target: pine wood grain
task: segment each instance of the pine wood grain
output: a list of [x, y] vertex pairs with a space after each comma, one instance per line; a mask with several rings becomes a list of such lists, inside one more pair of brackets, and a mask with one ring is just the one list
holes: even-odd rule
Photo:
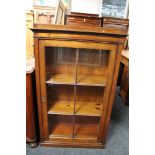
[[78, 75], [77, 80], [77, 85], [81, 85], [96, 86], [106, 86], [107, 76], [102, 76], [88, 75]]
[[[93, 76], [87, 75], [78, 75], [77, 78], [77, 85], [94, 86], [104, 86], [102, 87], [106, 86], [107, 76], [99, 76], [91, 75]], [[50, 79], [46, 81], [46, 83], [51, 84], [66, 84], [75, 85], [75, 79], [74, 75], [66, 74], [54, 74]]]
[[[98, 102], [76, 102], [75, 105], [75, 115], [92, 116], [99, 116], [101, 115], [102, 107], [102, 103]], [[49, 104], [48, 113], [49, 114], [56, 114], [69, 115], [73, 115], [74, 103], [73, 101], [56, 101], [53, 103]]]
[[55, 102], [50, 104], [49, 102], [48, 114], [58, 114], [69, 115], [73, 115], [73, 110], [74, 102], [72, 101], [55, 101]]
[[73, 86], [75, 79], [74, 81], [74, 76], [69, 74], [56, 74], [52, 75], [52, 77], [45, 83], [48, 83], [51, 84], [49, 83], [54, 84], [72, 84]]

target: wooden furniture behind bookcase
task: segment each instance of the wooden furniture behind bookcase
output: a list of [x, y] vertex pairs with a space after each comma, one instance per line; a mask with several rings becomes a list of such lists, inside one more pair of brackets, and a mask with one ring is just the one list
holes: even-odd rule
[[37, 116], [36, 101], [36, 95], [35, 82], [34, 59], [29, 59], [28, 61], [27, 59], [26, 74], [26, 142], [30, 144], [31, 147], [33, 147], [37, 146], [37, 142], [38, 138], [37, 133], [37, 120], [38, 120], [36, 116]]
[[34, 52], [33, 43], [34, 45], [33, 38], [33, 32], [29, 29], [33, 27], [33, 12], [34, 11], [30, 10], [26, 12], [26, 58], [28, 59], [34, 57]]
[[[115, 28], [119, 28], [122, 29], [128, 33], [129, 25], [129, 19], [118, 18], [110, 17], [102, 17], [102, 27], [113, 28], [111, 27]], [[128, 39], [127, 37], [124, 45], [125, 50], [126, 49], [128, 45]]]
[[124, 102], [124, 104], [128, 106], [129, 104], [129, 50], [123, 50], [121, 58], [121, 62], [123, 65], [123, 71], [121, 81], [120, 90], [120, 94], [119, 94], [122, 98]]
[[[120, 70], [119, 68], [119, 73], [117, 85], [120, 86], [121, 84], [121, 91], [120, 95], [121, 95], [125, 104], [128, 103], [129, 94], [129, 90], [128, 73], [127, 68], [130, 69], [125, 65], [124, 67], [124, 65], [121, 61]], [[103, 27], [112, 28], [118, 28], [122, 29], [128, 33], [129, 25], [129, 19], [116, 18], [112, 17], [103, 17], [102, 21], [102, 25]], [[126, 49], [130, 48], [128, 46], [128, 36], [125, 41], [124, 47], [122, 51], [122, 52], [124, 51], [128, 51], [128, 52], [130, 51]], [[124, 56], [122, 54], [122, 60], [124, 60]]]
[[66, 9], [66, 8], [61, 0], [58, 0], [57, 2], [57, 6], [36, 6], [32, 7], [34, 8], [34, 23], [37, 24], [60, 24], [64, 25], [64, 20]]
[[129, 23], [129, 19], [118, 18], [110, 17], [102, 17], [102, 26], [105, 27], [110, 27], [119, 28], [125, 30], [128, 34]]
[[34, 25], [33, 31], [34, 33], [35, 57], [36, 65], [37, 101], [38, 105], [40, 132], [40, 144], [46, 146], [77, 147], [88, 147], [103, 148], [105, 145], [105, 141], [113, 103], [115, 94], [115, 90], [122, 49], [126, 36], [126, 32], [123, 30], [111, 28], [102, 28], [62, 25]]
[[70, 12], [71, 13], [67, 14], [67, 18], [66, 25], [73, 25], [88, 26], [97, 27], [101, 27], [102, 18], [97, 15], [93, 14], [80, 13], [76, 13]]
[[56, 7], [41, 6], [36, 6], [32, 7], [34, 8], [34, 23], [39, 24], [50, 24], [54, 23], [54, 18], [56, 10]]

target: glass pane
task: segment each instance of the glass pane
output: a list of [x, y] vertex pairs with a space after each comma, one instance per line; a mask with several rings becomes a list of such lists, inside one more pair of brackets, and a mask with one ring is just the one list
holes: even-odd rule
[[75, 76], [76, 49], [70, 48], [47, 47], [46, 47], [45, 50], [45, 56], [46, 62], [45, 60], [46, 68], [46, 86], [47, 102], [48, 120], [49, 132], [49, 136], [50, 138], [55, 137], [73, 137], [73, 124], [74, 102], [74, 93]]
[[75, 82], [75, 65], [76, 53], [74, 48], [66, 48], [50, 47], [46, 47], [46, 71], [47, 83], [50, 84], [74, 84]]
[[90, 138], [97, 139], [98, 129], [99, 125], [100, 117], [96, 117], [84, 116], [76, 116], [75, 119], [75, 129], [74, 134], [75, 138]]
[[104, 91], [104, 87], [85, 86], [77, 86], [76, 96], [76, 100], [75, 113], [77, 115], [94, 116], [101, 116], [102, 109], [103, 103]]
[[47, 105], [49, 129], [49, 137], [57, 137], [61, 136], [68, 137], [82, 137], [97, 138], [99, 122], [102, 110], [103, 103], [104, 91], [106, 84], [108, 72], [109, 61], [109, 57], [110, 51], [106, 51], [91, 49], [81, 49], [67, 48], [49, 47], [45, 47], [46, 71], [46, 83]]
[[56, 114], [69, 115], [73, 115], [74, 99], [74, 86], [68, 85], [51, 85], [53, 86], [49, 85], [49, 87], [47, 84], [47, 98], [48, 110], [48, 114]]
[[107, 76], [108, 72], [109, 56], [109, 51], [104, 51], [92, 49], [79, 49], [78, 60], [77, 80], [77, 85], [94, 86], [106, 86]]
[[79, 63], [80, 65], [95, 66], [99, 66], [100, 64], [100, 59], [101, 61], [100, 57], [100, 53], [101, 55], [100, 51], [89, 49], [79, 49]]
[[72, 137], [73, 135], [73, 117], [71, 116], [55, 115], [50, 115], [48, 116], [49, 130], [49, 138], [56, 137]]

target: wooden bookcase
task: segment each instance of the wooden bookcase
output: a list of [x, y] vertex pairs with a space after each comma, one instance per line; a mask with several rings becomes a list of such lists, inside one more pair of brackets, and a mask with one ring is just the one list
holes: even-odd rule
[[37, 99], [38, 105], [40, 132], [40, 144], [46, 146], [75, 147], [88, 147], [103, 148], [105, 145], [105, 140], [113, 103], [115, 94], [115, 89], [120, 61], [122, 48], [126, 37], [126, 33], [124, 30], [111, 28], [100, 28], [65, 25], [34, 25], [33, 29], [34, 36], [36, 71]]

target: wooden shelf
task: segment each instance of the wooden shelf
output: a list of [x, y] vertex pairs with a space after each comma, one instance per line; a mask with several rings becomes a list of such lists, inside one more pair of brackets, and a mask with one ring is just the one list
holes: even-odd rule
[[69, 74], [56, 74], [52, 75], [52, 77], [47, 81], [46, 82], [46, 83], [53, 84], [68, 84], [73, 85], [75, 83], [74, 78], [74, 76]]
[[[100, 116], [102, 111], [102, 103], [96, 102], [76, 102], [76, 104], [75, 115], [90, 116]], [[49, 104], [48, 110], [48, 114], [56, 114], [69, 115], [73, 115], [74, 109], [74, 102], [72, 101], [56, 101], [53, 103]]]
[[[105, 87], [106, 85], [107, 80], [107, 76], [99, 76], [91, 75], [93, 76], [83, 75], [78, 75], [77, 78], [77, 85], [90, 86], [100, 86]], [[75, 79], [73, 75], [67, 74], [56, 74], [52, 76], [53, 77], [49, 79], [46, 83], [53, 84], [64, 84], [75, 85]]]
[[[97, 134], [99, 122], [99, 118], [97, 117], [90, 117], [86, 116], [86, 117], [81, 116], [77, 116], [75, 120], [74, 133], [75, 138], [97, 138]], [[53, 122], [51, 119], [51, 122], [49, 124], [49, 138], [56, 137], [72, 137], [73, 135], [73, 120], [72, 116], [63, 116], [55, 115], [57, 116], [53, 116]]]
[[48, 110], [48, 114], [58, 114], [69, 115], [73, 115], [73, 111], [74, 103], [73, 101], [56, 101], [53, 103], [51, 103], [47, 106], [49, 106]]
[[75, 111], [76, 115], [91, 116], [101, 116], [102, 107], [102, 103], [96, 102], [77, 102], [76, 105], [76, 113]]
[[78, 75], [77, 80], [77, 85], [83, 85], [88, 86], [86, 85], [91, 86], [104, 86], [102, 87], [106, 86], [107, 76], [100, 76], [90, 75], [92, 76], [86, 75]]

